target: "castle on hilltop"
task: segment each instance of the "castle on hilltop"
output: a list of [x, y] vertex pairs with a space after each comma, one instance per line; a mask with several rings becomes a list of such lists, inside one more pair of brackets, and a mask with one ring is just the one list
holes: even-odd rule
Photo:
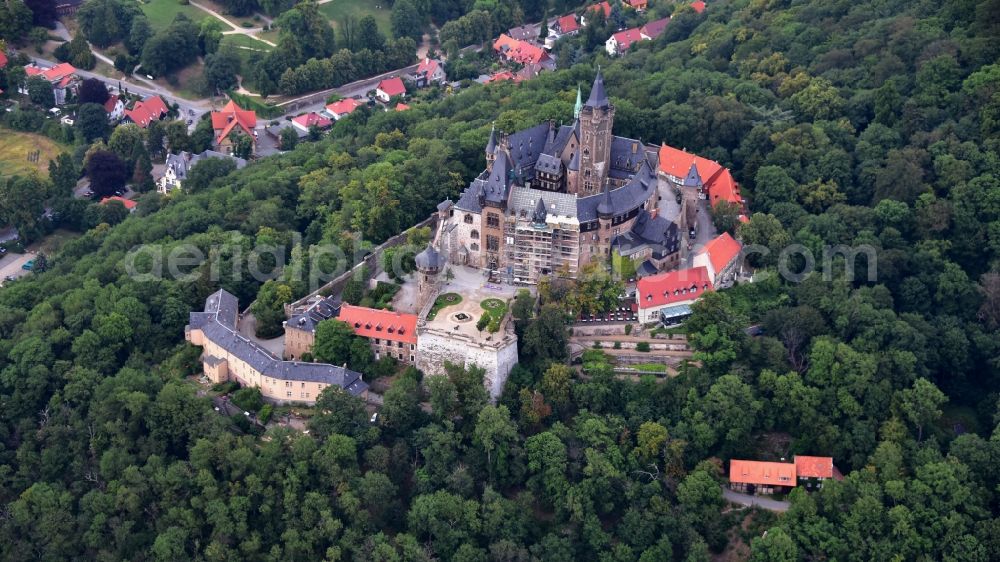
[[657, 215], [658, 156], [656, 148], [647, 147], [641, 141], [612, 135], [615, 110], [607, 95], [599, 68], [586, 103], [578, 89], [574, 123], [560, 126], [551, 121], [510, 134], [492, 130], [486, 149], [487, 168], [468, 185], [457, 202], [445, 201], [438, 207], [442, 221], [436, 243], [449, 262], [486, 269], [492, 279], [512, 283], [537, 283], [541, 277], [552, 274], [573, 278], [591, 261], [607, 261], [613, 248], [625, 243], [629, 248], [641, 246], [656, 265], [676, 264], [680, 245], [678, 224]]

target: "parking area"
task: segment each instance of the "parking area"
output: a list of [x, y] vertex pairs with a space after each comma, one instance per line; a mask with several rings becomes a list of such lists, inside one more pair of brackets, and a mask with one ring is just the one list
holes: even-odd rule
[[23, 269], [24, 264], [34, 259], [36, 255], [34, 252], [27, 252], [23, 254], [9, 254], [0, 259], [0, 286], [12, 279], [16, 279], [31, 272], [27, 270]]

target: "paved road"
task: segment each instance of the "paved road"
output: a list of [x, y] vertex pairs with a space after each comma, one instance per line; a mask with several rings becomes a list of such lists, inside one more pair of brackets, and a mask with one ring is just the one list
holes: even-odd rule
[[736, 492], [724, 486], [722, 488], [724, 499], [731, 502], [750, 507], [757, 506], [771, 511], [780, 512], [784, 512], [788, 510], [790, 506], [790, 502], [776, 500], [769, 498], [757, 496]]

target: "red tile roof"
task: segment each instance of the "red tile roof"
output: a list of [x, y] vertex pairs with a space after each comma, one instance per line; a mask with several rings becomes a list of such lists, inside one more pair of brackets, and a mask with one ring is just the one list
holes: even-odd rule
[[416, 73], [418, 74], [425, 73], [428, 79], [436, 72], [439, 66], [438, 62], [436, 60], [425, 57], [420, 63], [417, 68]]
[[608, 1], [604, 1], [602, 2], [591, 6], [587, 8], [587, 11], [602, 10], [606, 19], [610, 17], [611, 11], [611, 7]]
[[166, 106], [162, 99], [158, 96], [154, 95], [144, 100], [136, 102], [132, 109], [125, 109], [124, 115], [141, 128], [145, 128], [154, 120], [161, 119], [167, 112]]
[[627, 4], [634, 9], [639, 10], [644, 10], [648, 5], [648, 0], [626, 0]]
[[733, 178], [730, 171], [714, 161], [662, 144], [659, 151], [659, 170], [667, 174], [679, 178], [685, 178], [692, 164], [694, 164], [713, 206], [723, 200], [742, 206], [742, 199], [738, 185]]
[[643, 35], [652, 39], [657, 38], [664, 30], [671, 20], [667, 17], [649, 22], [642, 26], [640, 30]]
[[256, 127], [256, 115], [254, 111], [250, 110], [244, 110], [236, 105], [234, 101], [230, 100], [222, 110], [212, 112], [211, 117], [213, 129], [216, 133], [216, 143], [220, 143], [231, 133], [234, 128], [238, 126], [248, 135], [252, 137], [254, 128]]
[[382, 91], [390, 97], [401, 95], [405, 95], [406, 91], [405, 86], [399, 77], [392, 77], [394, 78], [385, 79], [378, 83], [377, 89]]
[[732, 237], [727, 231], [720, 235], [706, 244], [700, 253], [707, 254], [716, 275], [723, 271], [728, 264], [738, 256], [741, 250], [741, 244]]
[[125, 208], [131, 211], [133, 209], [137, 206], [137, 202], [118, 196], [114, 196], [110, 197], [106, 197], [101, 199], [100, 204], [103, 205], [111, 201], [117, 201], [121, 203]]
[[47, 69], [41, 68], [33, 64], [28, 65], [24, 67], [27, 77], [39, 75], [52, 83], [59, 83], [60, 87], [63, 87], [71, 81], [76, 69], [70, 63], [61, 63]]
[[834, 478], [834, 469], [832, 457], [795, 456], [794, 461], [797, 477], [802, 478]]
[[395, 111], [405, 111], [410, 109], [410, 106], [404, 103], [398, 103], [395, 108]]
[[691, 7], [696, 11], [696, 13], [700, 14], [704, 12], [706, 8], [706, 3], [702, 0], [697, 0], [691, 3]]
[[503, 71], [492, 74], [484, 83], [487, 84], [494, 82], [497, 82], [513, 80], [516, 82], [522, 81], [510, 71]]
[[636, 297], [640, 309], [653, 308], [696, 299], [713, 288], [709, 273], [705, 267], [695, 267], [650, 276], [642, 278], [638, 281]]
[[0, 51], [0, 68], [4, 68], [6, 66], [8, 62], [8, 58], [4, 52]]
[[574, 14], [568, 14], [559, 18], [556, 25], [559, 27], [561, 33], [568, 33], [579, 30], [580, 26]]
[[632, 44], [643, 40], [640, 28], [631, 28], [613, 34], [613, 38], [618, 45], [618, 52], [624, 52], [628, 50]]
[[417, 319], [416, 315], [356, 306], [344, 303], [341, 307], [338, 319], [347, 323], [353, 328], [356, 335], [368, 338], [377, 338], [412, 344], [417, 343], [416, 329]]
[[330, 127], [333, 124], [331, 120], [314, 112], [301, 115], [292, 119], [293, 122], [307, 129], [314, 126], [322, 129]]
[[730, 460], [730, 471], [729, 478], [730, 482], [760, 485], [786, 486], [791, 487], [797, 486], [796, 469], [794, 464], [788, 463], [742, 460]]
[[540, 63], [549, 59], [548, 54], [540, 47], [531, 43], [513, 38], [506, 34], [501, 34], [499, 38], [494, 42], [493, 49], [499, 54], [508, 59], [521, 64], [535, 64]]
[[107, 113], [113, 112], [118, 102], [119, 98], [117, 95], [110, 95], [104, 104], [104, 108]]
[[364, 104], [360, 101], [352, 98], [346, 98], [327, 105], [326, 108], [331, 114], [340, 115], [340, 116], [349, 114]]

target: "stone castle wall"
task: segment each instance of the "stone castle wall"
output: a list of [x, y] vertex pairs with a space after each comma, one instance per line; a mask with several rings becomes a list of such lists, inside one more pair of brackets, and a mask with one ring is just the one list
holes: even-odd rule
[[498, 398], [513, 366], [518, 362], [517, 345], [517, 338], [511, 334], [506, 334], [502, 331], [494, 336], [503, 338], [496, 342], [482, 342], [463, 336], [434, 329], [418, 329], [418, 344], [416, 358], [417, 367], [427, 375], [438, 375], [445, 374], [444, 363], [448, 362], [466, 366], [476, 365], [486, 370], [484, 384], [493, 402]]

